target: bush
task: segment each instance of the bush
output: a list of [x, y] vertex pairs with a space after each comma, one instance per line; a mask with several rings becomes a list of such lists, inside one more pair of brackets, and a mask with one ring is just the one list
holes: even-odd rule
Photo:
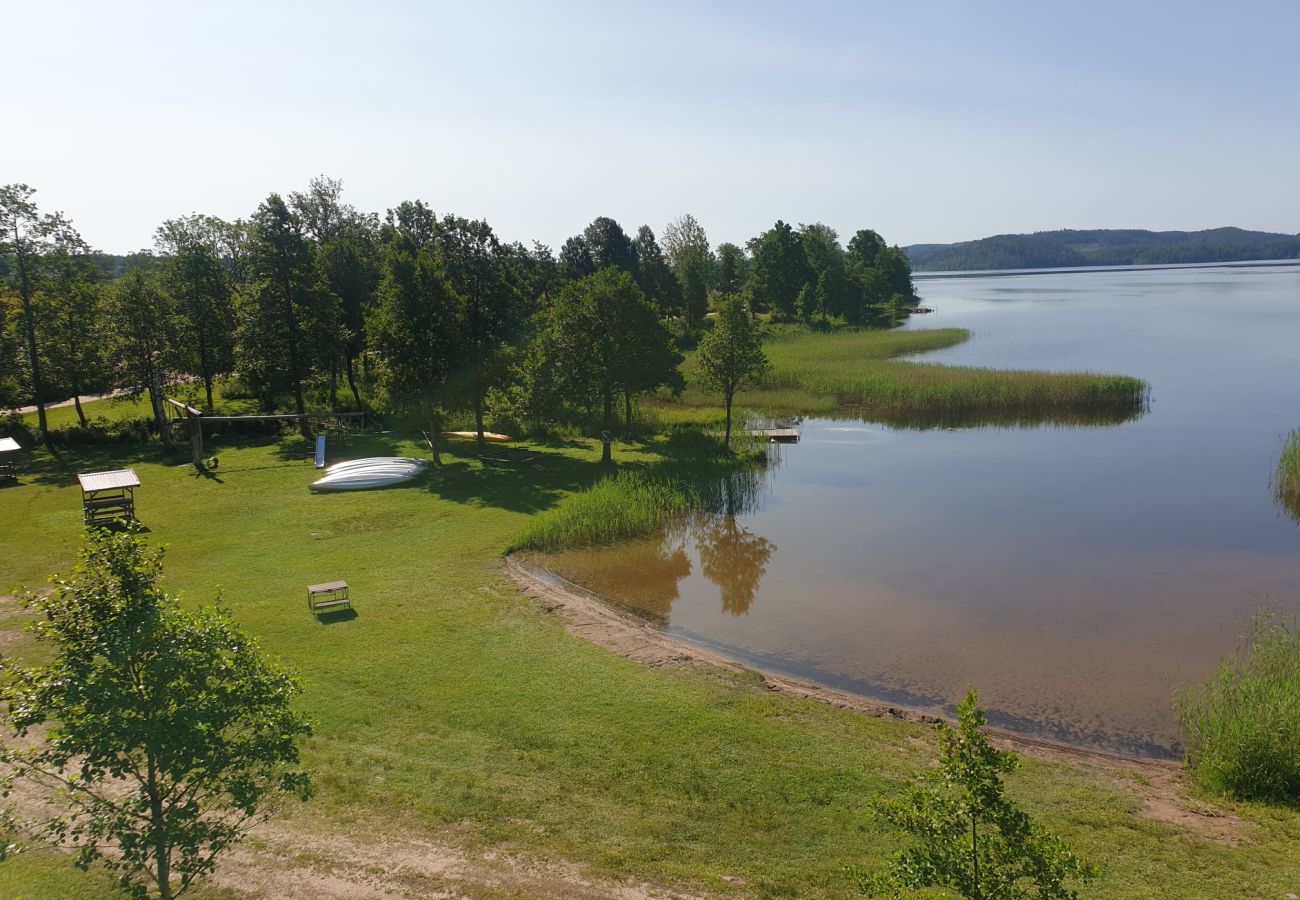
[[1250, 636], [1231, 654], [1224, 657], [1215, 673], [1203, 683], [1179, 691], [1177, 705], [1186, 747], [1186, 761], [1197, 784], [1208, 791], [1240, 799], [1295, 803], [1300, 801], [1300, 629], [1269, 613], [1256, 616]]
[[1300, 429], [1291, 431], [1284, 441], [1283, 448], [1273, 483], [1275, 498], [1280, 507], [1291, 517], [1300, 521]]

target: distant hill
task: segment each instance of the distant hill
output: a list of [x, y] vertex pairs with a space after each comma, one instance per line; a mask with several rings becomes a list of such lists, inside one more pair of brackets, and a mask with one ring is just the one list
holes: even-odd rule
[[1190, 232], [1129, 229], [1043, 231], [1030, 234], [998, 235], [972, 241], [950, 244], [918, 244], [905, 248], [914, 271], [947, 271], [1092, 266], [1227, 262], [1231, 261], [1300, 258], [1300, 235], [1250, 231], [1231, 227]]

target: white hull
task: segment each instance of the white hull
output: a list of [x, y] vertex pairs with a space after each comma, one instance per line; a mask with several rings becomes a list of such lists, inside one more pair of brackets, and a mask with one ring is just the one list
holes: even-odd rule
[[338, 463], [327, 468], [324, 476], [309, 486], [311, 491], [318, 492], [327, 492], [361, 490], [390, 486], [410, 480], [423, 473], [428, 461], [413, 458], [397, 457], [378, 457]]

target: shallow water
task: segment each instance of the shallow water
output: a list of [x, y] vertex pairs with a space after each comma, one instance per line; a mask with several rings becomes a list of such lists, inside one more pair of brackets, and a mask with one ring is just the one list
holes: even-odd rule
[[656, 617], [673, 633], [767, 668], [910, 706], [950, 709], [968, 686], [977, 688], [994, 721], [1027, 733], [1089, 746], [1160, 756], [1178, 750], [1171, 694], [1176, 685], [1203, 676], [1237, 641], [1258, 606], [1300, 610], [1300, 526], [1275, 508], [1269, 486], [1285, 432], [1300, 425], [1300, 266], [1065, 273], [919, 280], [918, 289], [935, 314], [915, 317], [907, 328], [959, 326], [973, 332], [968, 343], [922, 357], [926, 361], [1001, 367], [1122, 372], [1144, 378], [1151, 384], [1151, 409], [1135, 421], [1107, 427], [980, 428], [914, 431], [855, 421], [806, 420], [799, 445], [782, 447], [751, 508], [679, 524], [654, 539], [546, 560], [560, 574]]

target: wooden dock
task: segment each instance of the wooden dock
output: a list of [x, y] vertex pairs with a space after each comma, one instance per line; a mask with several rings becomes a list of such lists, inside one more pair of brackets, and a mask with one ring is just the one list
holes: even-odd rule
[[771, 442], [780, 443], [795, 443], [799, 441], [799, 432], [793, 428], [776, 428], [774, 429], [762, 429], [748, 431], [751, 436], [766, 438]]

